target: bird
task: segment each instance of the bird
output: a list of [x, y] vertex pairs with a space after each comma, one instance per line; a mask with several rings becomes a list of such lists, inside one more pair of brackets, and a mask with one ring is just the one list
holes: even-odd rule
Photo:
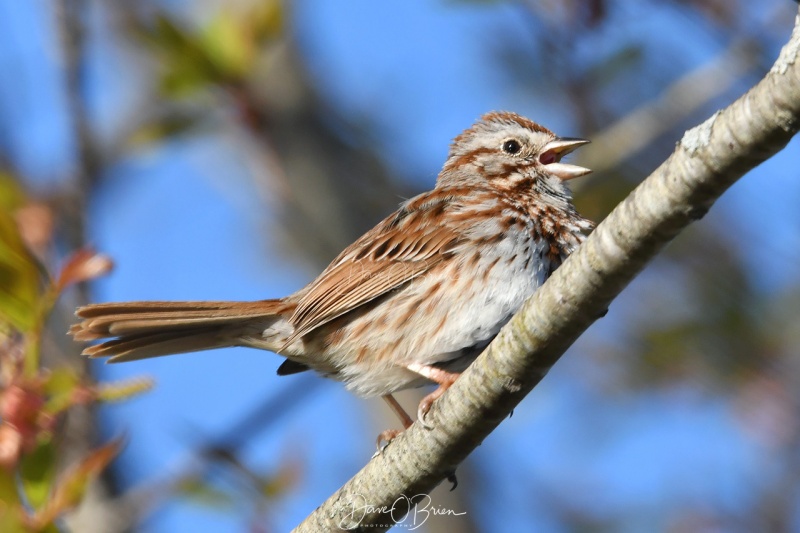
[[[433, 189], [406, 200], [398, 208], [343, 251], [308, 285], [287, 297], [252, 301], [142, 301], [88, 304], [75, 310], [80, 320], [68, 331], [76, 341], [101, 341], [82, 350], [84, 355], [117, 363], [224, 347], [241, 346], [271, 351], [285, 358], [276, 373], [282, 376], [310, 370], [344, 383], [347, 389], [362, 397], [383, 396], [406, 430], [414, 422], [391, 394], [432, 383], [439, 386], [418, 405], [417, 417], [425, 428], [428, 410], [491, 341], [524, 303], [583, 241], [594, 225], [575, 209], [567, 181], [590, 173], [590, 169], [562, 162], [562, 158], [589, 140], [561, 137], [529, 119], [512, 112], [490, 112], [454, 138]], [[392, 440], [402, 430], [386, 430], [377, 440]]]

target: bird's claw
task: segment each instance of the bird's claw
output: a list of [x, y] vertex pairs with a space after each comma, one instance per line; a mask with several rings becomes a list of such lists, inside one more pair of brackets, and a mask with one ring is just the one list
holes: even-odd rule
[[424, 428], [428, 430], [433, 429], [433, 425], [428, 422], [426, 418], [434, 400], [430, 400], [426, 397], [420, 402], [417, 413], [417, 420], [420, 425]]
[[384, 450], [403, 430], [385, 430], [378, 435], [376, 442], [377, 451], [373, 454], [372, 459], [382, 454]]
[[452, 483], [452, 485], [450, 489], [451, 492], [455, 490], [456, 489], [458, 485], [458, 481], [456, 475], [455, 470], [447, 474], [446, 480], [451, 483]]

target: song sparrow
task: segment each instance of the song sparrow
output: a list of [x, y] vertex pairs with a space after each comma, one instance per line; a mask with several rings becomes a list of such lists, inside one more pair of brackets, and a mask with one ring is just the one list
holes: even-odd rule
[[[434, 189], [411, 199], [343, 251], [312, 283], [286, 298], [246, 302], [129, 302], [86, 305], [75, 312], [83, 321], [70, 328], [75, 340], [111, 339], [83, 350], [89, 357], [110, 357], [112, 363], [229, 346], [244, 346], [273, 351], [286, 358], [277, 371], [280, 376], [311, 369], [343, 383], [360, 396], [383, 395], [407, 429], [412, 422], [390, 393], [434, 382], [440, 386], [422, 400], [417, 413], [422, 422], [431, 405], [488, 344], [523, 303], [582, 241], [593, 224], [577, 214], [564, 181], [590, 173], [589, 169], [560, 162], [562, 156], [589, 141], [555, 136], [551, 131], [515, 113], [497, 112], [488, 114], [455, 138]], [[398, 432], [386, 432], [381, 436], [388, 439]]]

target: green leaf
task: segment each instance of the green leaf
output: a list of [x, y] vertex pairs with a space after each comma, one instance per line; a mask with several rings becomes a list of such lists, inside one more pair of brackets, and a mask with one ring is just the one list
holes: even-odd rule
[[104, 383], [97, 387], [97, 400], [104, 402], [115, 402], [129, 399], [137, 395], [150, 391], [154, 386], [154, 382], [152, 378], [146, 377], [136, 377], [109, 383]]
[[30, 530], [26, 528], [23, 524], [18, 506], [10, 507], [6, 507], [5, 502], [0, 501], [0, 531], [7, 533], [30, 533]]
[[11, 211], [20, 207], [25, 204], [25, 194], [17, 181], [8, 173], [0, 171], [0, 210], [5, 211]]
[[291, 460], [282, 465], [279, 471], [271, 475], [259, 478], [259, 486], [260, 492], [266, 499], [276, 499], [288, 493], [297, 483], [299, 476], [299, 466]]
[[0, 211], [0, 320], [17, 330], [24, 333], [30, 332], [34, 328], [38, 314], [38, 302], [40, 294], [40, 270], [37, 262], [26, 248], [19, 234], [16, 222], [9, 211]]
[[67, 367], [55, 368], [46, 376], [44, 384], [44, 391], [49, 398], [44, 408], [45, 412], [55, 415], [71, 407], [73, 403], [72, 399], [74, 391], [80, 383], [81, 378], [77, 370]]
[[162, 92], [173, 97], [182, 97], [206, 88], [207, 84], [219, 82], [222, 77], [215, 65], [208, 56], [203, 43], [198, 37], [181, 28], [168, 17], [161, 15], [156, 18], [156, 26], [146, 36], [151, 45], [155, 50], [163, 67], [164, 71], [159, 83]]
[[252, 23], [255, 39], [260, 43], [266, 40], [276, 39], [282, 37], [284, 26], [284, 19], [285, 15], [283, 2], [280, 0], [268, 0], [257, 3], [249, 19]]
[[159, 82], [159, 88], [164, 95], [176, 98], [180, 98], [192, 95], [205, 88], [214, 81], [214, 77], [208, 74], [202, 69], [195, 68], [195, 65], [187, 64], [179, 66], [173, 65], [167, 67], [167, 71], [164, 73]]
[[30, 533], [23, 521], [23, 516], [22, 505], [19, 500], [19, 495], [17, 492], [17, 485], [14, 481], [14, 473], [4, 468], [0, 468], [0, 531], [7, 533]]
[[23, 524], [23, 516], [21, 503], [18, 494], [13, 472], [0, 467], [0, 531], [7, 533], [25, 533], [28, 531]]
[[34, 451], [24, 455], [20, 463], [19, 471], [23, 490], [28, 503], [33, 509], [40, 509], [47, 501], [54, 485], [56, 470], [56, 456], [55, 447], [51, 439], [41, 440]]
[[248, 72], [252, 65], [255, 55], [255, 47], [249, 25], [239, 20], [229, 11], [221, 11], [205, 29], [201, 36], [201, 40], [205, 52], [210, 62], [214, 64], [217, 70], [222, 73], [228, 78], [240, 78]]
[[16, 221], [13, 216], [13, 211], [24, 203], [25, 195], [21, 188], [10, 175], [0, 172], [0, 332], [7, 331], [9, 326], [23, 333], [28, 333], [35, 327], [39, 308], [40, 284], [42, 272], [39, 264], [26, 247], [20, 235]]
[[132, 147], [139, 147], [145, 145], [162, 141], [166, 138], [176, 137], [190, 132], [198, 127], [199, 122], [197, 117], [188, 113], [173, 112], [164, 115], [151, 122], [143, 124], [142, 126], [132, 132], [130, 136], [126, 139], [126, 144]]
[[229, 510], [234, 508], [237, 500], [233, 495], [221, 489], [215, 487], [198, 478], [186, 478], [179, 483], [176, 488], [176, 494], [191, 502], [196, 504], [221, 510]]

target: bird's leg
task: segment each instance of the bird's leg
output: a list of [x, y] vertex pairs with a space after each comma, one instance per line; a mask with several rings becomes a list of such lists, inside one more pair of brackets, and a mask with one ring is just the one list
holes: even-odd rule
[[[407, 368], [438, 384], [438, 388], [423, 398], [419, 405], [417, 413], [418, 420], [422, 426], [429, 430], [433, 427], [425, 422], [425, 416], [430, 409], [434, 401], [440, 397], [455, 381], [460, 374], [446, 371], [432, 366], [415, 364], [411, 364]], [[400, 420], [406, 430], [413, 424], [413, 420], [391, 394], [387, 394], [382, 397]], [[390, 442], [400, 434], [403, 430], [387, 430], [380, 433], [377, 438], [377, 445], [379, 452], [384, 448], [380, 445], [384, 442]]]
[[[453, 384], [460, 374], [445, 371], [435, 367], [425, 365], [411, 364], [407, 368], [439, 384], [436, 390], [424, 397], [419, 404], [417, 415], [419, 423], [427, 429], [433, 428], [425, 422], [425, 417], [433, 403], [437, 399]], [[403, 408], [391, 394], [385, 394], [383, 398], [395, 414], [400, 418], [405, 430], [411, 426], [413, 421]], [[400, 434], [402, 430], [386, 430], [379, 435], [377, 439], [378, 452], [374, 455], [378, 455], [383, 452], [382, 442], [390, 442]], [[455, 471], [451, 471], [447, 476], [447, 480], [452, 483], [451, 491], [457, 487], [458, 483]]]
[[433, 428], [426, 422], [425, 417], [429, 411], [434, 401], [438, 399], [455, 381], [459, 377], [460, 373], [449, 372], [436, 367], [411, 363], [407, 368], [438, 384], [438, 388], [423, 398], [419, 405], [417, 415], [419, 423], [427, 429]]
[[[407, 367], [413, 371], [440, 385], [436, 390], [424, 397], [419, 404], [417, 416], [420, 424], [427, 429], [433, 429], [426, 421], [425, 417], [429, 411], [434, 401], [444, 394], [456, 380], [460, 375], [460, 373], [447, 372], [439, 368], [425, 365], [412, 364]], [[451, 471], [447, 476], [447, 480], [452, 483], [451, 491], [457, 487], [458, 483], [455, 471]]]
[[392, 394], [387, 394], [382, 397], [387, 403], [391, 409], [397, 416], [400, 420], [405, 429], [407, 429], [413, 424], [413, 420], [411, 418], [395, 398]]
[[[414, 423], [411, 418], [399, 403], [393, 396], [392, 394], [387, 394], [382, 396], [391, 409], [400, 420], [405, 430], [409, 428]], [[381, 444], [385, 442], [389, 443], [400, 434], [403, 430], [385, 430], [378, 435], [377, 440], [377, 447], [380, 452], [382, 449]]]

